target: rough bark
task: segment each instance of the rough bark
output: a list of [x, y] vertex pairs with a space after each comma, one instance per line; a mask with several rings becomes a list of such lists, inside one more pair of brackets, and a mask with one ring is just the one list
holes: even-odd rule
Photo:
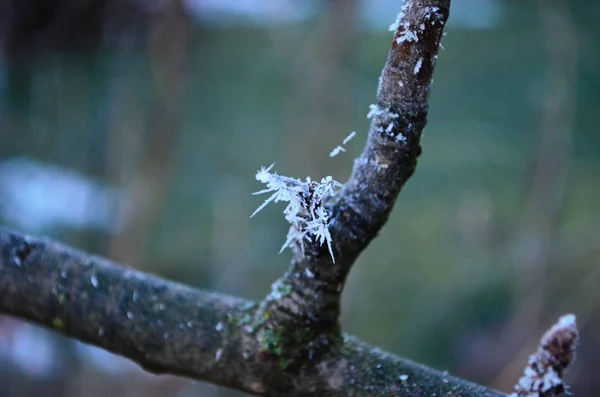
[[[401, 188], [414, 172], [421, 151], [420, 138], [426, 123], [429, 93], [439, 45], [449, 13], [450, 0], [415, 0], [406, 2], [395, 26], [392, 44], [380, 78], [377, 93], [377, 104], [372, 105], [372, 122], [366, 146], [360, 157], [355, 160], [353, 172], [341, 191], [328, 206], [331, 221], [330, 227], [333, 243], [334, 264], [326, 246], [315, 242], [304, 245], [304, 249], [295, 248], [290, 270], [275, 284], [277, 299], [266, 298], [259, 313], [268, 317], [261, 328], [269, 332], [276, 328], [292, 329], [309, 325], [311, 332], [304, 344], [313, 353], [323, 344], [334, 343], [339, 331], [338, 319], [340, 312], [341, 293], [350, 270], [359, 255], [376, 236], [387, 221]], [[290, 342], [292, 348], [298, 348], [298, 340]], [[294, 359], [284, 353], [285, 359]]]
[[131, 359], [149, 372], [175, 374], [211, 382], [258, 395], [279, 396], [389, 396], [422, 397], [428, 396], [498, 397], [502, 394], [444, 374], [369, 346], [350, 336], [342, 335], [339, 342], [317, 358], [289, 366], [269, 352], [264, 344], [278, 345], [277, 336], [270, 339], [257, 338], [251, 329], [256, 303], [222, 294], [195, 289], [123, 267], [102, 258], [88, 255], [52, 241], [30, 237], [0, 229], [0, 312], [25, 319]]

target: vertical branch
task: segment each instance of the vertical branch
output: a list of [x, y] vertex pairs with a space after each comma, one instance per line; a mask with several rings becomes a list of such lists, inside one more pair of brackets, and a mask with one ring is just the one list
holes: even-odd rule
[[310, 355], [335, 341], [339, 334], [340, 297], [348, 274], [357, 257], [376, 235], [386, 222], [401, 188], [414, 172], [417, 159], [421, 152], [420, 137], [426, 122], [428, 107], [428, 96], [444, 26], [449, 14], [450, 0], [408, 0], [394, 25], [389, 28], [395, 32], [392, 43], [381, 77], [377, 93], [377, 104], [371, 106], [369, 114], [372, 120], [366, 147], [355, 163], [352, 175], [332, 202], [327, 205], [331, 220], [329, 228], [333, 241], [333, 261], [327, 247], [315, 241], [306, 243], [303, 250], [294, 246], [291, 269], [273, 285], [274, 291], [263, 303], [256, 316], [260, 339], [275, 329], [311, 328], [309, 333], [282, 343], [307, 347]]

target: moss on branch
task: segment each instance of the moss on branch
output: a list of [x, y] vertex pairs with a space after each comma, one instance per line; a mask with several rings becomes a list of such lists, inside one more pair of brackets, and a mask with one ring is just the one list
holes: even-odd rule
[[[315, 394], [333, 396], [390, 396], [423, 397], [427, 396], [500, 397], [499, 393], [441, 373], [381, 351], [346, 335], [331, 343], [326, 352], [318, 356], [291, 357], [296, 362], [290, 362], [282, 340], [301, 344], [313, 339], [310, 328], [288, 329], [250, 328], [261, 305], [246, 300], [190, 287], [126, 268], [102, 258], [89, 255], [49, 240], [31, 237], [0, 229], [0, 312], [32, 322], [131, 359], [149, 372], [174, 374], [211, 382], [257, 395], [284, 396], [311, 396]], [[409, 375], [408, 382], [402, 380], [401, 375]]]

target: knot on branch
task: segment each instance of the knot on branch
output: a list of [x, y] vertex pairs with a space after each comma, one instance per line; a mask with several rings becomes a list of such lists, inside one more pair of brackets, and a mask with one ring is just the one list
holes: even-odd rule
[[[284, 276], [273, 284], [271, 293], [255, 308], [251, 322], [244, 330], [255, 335], [260, 345], [262, 357], [266, 359], [277, 359], [280, 367], [289, 370], [295, 368], [298, 363], [309, 363], [328, 350], [340, 340], [341, 336], [339, 325], [337, 321], [339, 312], [339, 304], [335, 304], [328, 309], [323, 307], [322, 294], [313, 290], [308, 295], [305, 291], [311, 291], [311, 287], [306, 285], [290, 271]], [[306, 278], [314, 278], [314, 275], [306, 274]]]

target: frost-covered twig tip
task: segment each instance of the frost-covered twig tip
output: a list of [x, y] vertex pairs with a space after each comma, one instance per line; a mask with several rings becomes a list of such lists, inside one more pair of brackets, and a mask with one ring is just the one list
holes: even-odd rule
[[262, 205], [257, 208], [251, 216], [252, 217], [271, 202], [285, 201], [289, 203], [284, 210], [285, 219], [291, 224], [286, 241], [279, 252], [297, 242], [304, 251], [304, 240], [312, 241], [313, 236], [319, 244], [327, 243], [328, 248], [333, 261], [336, 262], [333, 255], [331, 235], [328, 228], [329, 224], [328, 213], [324, 205], [325, 199], [335, 193], [336, 189], [343, 186], [330, 176], [323, 178], [320, 182], [312, 181], [308, 176], [305, 181], [270, 172], [274, 164], [266, 168], [262, 166], [256, 175], [257, 181], [267, 184], [267, 188], [253, 194], [273, 193]]
[[578, 342], [579, 335], [576, 324], [576, 317], [572, 313], [561, 317], [542, 337], [537, 352], [531, 356], [522, 376], [515, 387], [515, 392], [508, 397], [555, 397], [565, 392], [566, 387], [563, 381], [564, 372], [574, 360], [576, 347]]

